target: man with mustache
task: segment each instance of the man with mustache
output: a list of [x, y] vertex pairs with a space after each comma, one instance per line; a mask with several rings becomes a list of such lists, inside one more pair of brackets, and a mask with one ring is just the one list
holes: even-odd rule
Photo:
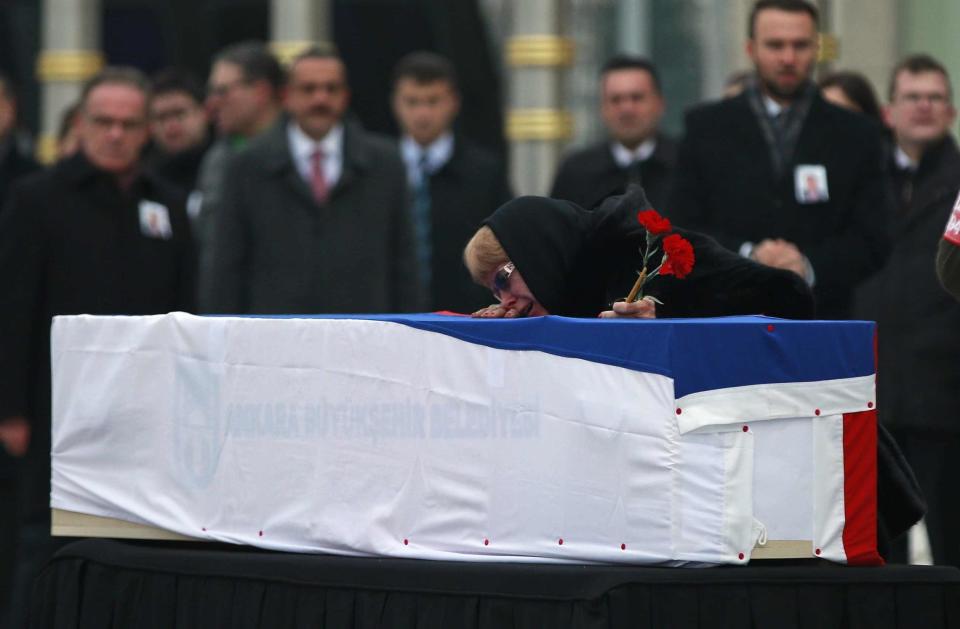
[[810, 80], [818, 52], [818, 11], [806, 0], [759, 0], [751, 12], [746, 50], [755, 67], [752, 82], [740, 96], [694, 108], [686, 117], [686, 136], [680, 146], [673, 190], [664, 211], [677, 223], [713, 236], [727, 247], [761, 263], [794, 271], [813, 287], [820, 318], [844, 318], [853, 286], [881, 266], [887, 249], [884, 227], [889, 201], [880, 130], [864, 117], [826, 103]]
[[405, 169], [393, 142], [366, 132], [357, 122], [345, 118], [350, 96], [344, 64], [337, 55], [314, 47], [295, 57], [289, 68], [284, 104], [289, 118], [256, 138], [228, 164], [227, 178], [230, 182], [221, 211], [214, 217], [211, 246], [202, 255], [200, 303], [202, 311], [220, 313], [310, 313], [403, 312], [423, 308], [408, 201]]

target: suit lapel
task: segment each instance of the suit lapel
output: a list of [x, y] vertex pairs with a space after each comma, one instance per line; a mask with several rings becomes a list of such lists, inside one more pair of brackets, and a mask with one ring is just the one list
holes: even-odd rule
[[331, 191], [330, 200], [332, 201], [346, 192], [357, 179], [369, 166], [371, 157], [360, 136], [363, 132], [357, 123], [350, 121], [344, 121], [343, 152], [343, 161], [340, 179]]
[[953, 140], [948, 138], [936, 157], [936, 163], [931, 166], [931, 171], [925, 181], [921, 181], [911, 205], [910, 216], [923, 216], [925, 210], [929, 205], [941, 201], [944, 196], [956, 196], [960, 183], [954, 178], [957, 170], [957, 162], [960, 162], [960, 155]]
[[764, 173], [764, 180], [774, 183], [778, 182], [771, 159], [771, 149], [768, 145], [759, 122], [753, 112], [745, 94], [735, 97], [735, 106], [731, 110], [731, 128], [741, 130], [740, 136], [743, 143], [742, 147], [738, 147], [742, 154], [747, 155], [764, 156], [756, 159], [757, 163], [762, 165]]
[[292, 161], [282, 176], [283, 185], [294, 191], [294, 194], [302, 201], [310, 206], [318, 206], [317, 202], [313, 195], [312, 191], [297, 169], [293, 166]]
[[294, 196], [304, 203], [297, 204], [307, 208], [317, 207], [312, 191], [297, 169], [295, 165], [287, 132], [287, 121], [283, 120], [268, 132], [270, 135], [265, 138], [266, 146], [265, 170], [280, 183], [281, 189], [292, 190]]
[[814, 95], [807, 117], [803, 124], [792, 159], [785, 170], [785, 175], [793, 176], [794, 169], [797, 164], [808, 163], [806, 156], [811, 155], [825, 155], [827, 151], [822, 150], [823, 144], [827, 141], [830, 126], [824, 111], [825, 103], [819, 95]]

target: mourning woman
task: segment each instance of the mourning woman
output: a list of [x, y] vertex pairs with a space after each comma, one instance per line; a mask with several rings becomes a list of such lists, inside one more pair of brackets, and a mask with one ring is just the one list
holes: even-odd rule
[[521, 317], [553, 314], [577, 317], [697, 317], [745, 314], [765, 314], [784, 318], [807, 319], [813, 316], [813, 298], [804, 280], [791, 272], [761, 265], [728, 251], [708, 236], [680, 229], [674, 230], [693, 244], [695, 263], [692, 273], [683, 280], [673, 276], [657, 276], [645, 285], [644, 292], [662, 302], [646, 299], [633, 303], [623, 303], [641, 268], [647, 233], [637, 220], [637, 212], [649, 206], [641, 188], [633, 187], [623, 196], [609, 198], [594, 210], [587, 211], [569, 202], [541, 197], [520, 197], [505, 204], [489, 216], [467, 245], [463, 258], [475, 283], [488, 287], [499, 302], [474, 314], [480, 317]]
[[[466, 246], [463, 258], [475, 282], [490, 289], [499, 302], [474, 314], [480, 317], [523, 317], [550, 314], [581, 317], [692, 317], [756, 314], [807, 320], [813, 316], [813, 297], [805, 281], [793, 272], [761, 265], [727, 250], [705, 235], [680, 229], [674, 230], [692, 242], [695, 260], [693, 271], [683, 279], [672, 276], [658, 276], [645, 286], [645, 292], [658, 298], [662, 304], [646, 299], [632, 304], [620, 301], [630, 290], [643, 257], [646, 233], [637, 220], [637, 211], [649, 207], [641, 189], [632, 187], [625, 196], [612, 197], [590, 212], [568, 202], [540, 197], [520, 197], [501, 206], [485, 222]], [[925, 506], [912, 472], [887, 431], [878, 427], [878, 536], [881, 554], [886, 555], [888, 541], [903, 533], [924, 514]]]

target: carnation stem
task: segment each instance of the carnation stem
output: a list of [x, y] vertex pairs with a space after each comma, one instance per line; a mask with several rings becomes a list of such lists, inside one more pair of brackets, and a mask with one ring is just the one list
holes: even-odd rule
[[638, 296], [641, 292], [641, 289], [646, 279], [647, 272], [645, 267], [639, 274], [637, 279], [625, 301], [631, 303], [638, 300]]

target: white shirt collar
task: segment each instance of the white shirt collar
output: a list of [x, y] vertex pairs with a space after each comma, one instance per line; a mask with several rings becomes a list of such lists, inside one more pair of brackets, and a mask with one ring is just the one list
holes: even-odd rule
[[611, 142], [611, 149], [614, 160], [620, 168], [625, 168], [637, 161], [642, 162], [648, 160], [656, 149], [656, 138], [652, 137], [644, 141], [635, 149], [631, 151], [618, 142]]
[[763, 100], [765, 109], [768, 116], [772, 118], [781, 114], [786, 108], [782, 105], [764, 93]]
[[317, 141], [311, 138], [302, 131], [295, 121], [290, 121], [287, 127], [287, 133], [292, 156], [298, 171], [305, 181], [310, 182], [311, 178], [311, 157], [318, 148], [323, 152], [324, 157], [323, 162], [324, 176], [328, 185], [331, 189], [338, 181], [342, 172], [343, 160], [343, 142], [344, 130], [342, 124], [335, 124], [323, 139]]
[[913, 160], [910, 156], [905, 153], [899, 145], [896, 145], [894, 153], [894, 159], [896, 164], [899, 169], [903, 170], [916, 171], [919, 165], [917, 161]]
[[421, 158], [426, 157], [426, 169], [428, 173], [435, 173], [440, 169], [451, 159], [454, 148], [454, 135], [448, 131], [439, 137], [426, 147], [421, 147], [410, 135], [404, 135], [400, 144], [401, 153], [407, 167], [408, 177], [411, 184], [416, 184], [421, 178]]

